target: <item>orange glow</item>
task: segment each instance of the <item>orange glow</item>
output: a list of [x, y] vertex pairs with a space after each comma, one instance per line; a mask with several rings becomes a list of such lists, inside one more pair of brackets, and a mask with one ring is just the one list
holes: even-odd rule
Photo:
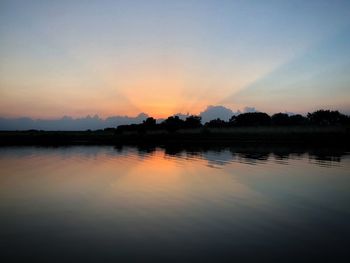
[[[24, 200], [44, 196], [48, 199], [53, 199], [70, 197], [93, 196], [94, 201], [90, 206], [98, 206], [104, 204], [114, 206], [116, 202], [125, 207], [138, 207], [146, 204], [155, 211], [167, 204], [176, 207], [186, 205], [193, 196], [193, 191], [209, 200], [215, 200], [223, 193], [235, 193], [242, 197], [256, 194], [251, 189], [238, 181], [233, 174], [222, 169], [213, 170], [208, 167], [208, 160], [203, 159], [199, 156], [189, 156], [185, 154], [175, 157], [167, 155], [163, 150], [158, 149], [151, 153], [140, 152], [136, 149], [129, 149], [120, 155], [112, 147], [80, 148], [76, 147], [72, 150], [67, 151], [60, 149], [56, 151], [48, 150], [42, 150], [37, 154], [30, 153], [19, 158], [11, 156], [3, 158], [0, 162], [0, 167], [5, 173], [0, 177], [2, 197], [13, 193], [20, 194]], [[235, 163], [235, 170], [238, 174], [247, 170], [245, 164]], [[164, 204], [164, 197], [167, 201]]]

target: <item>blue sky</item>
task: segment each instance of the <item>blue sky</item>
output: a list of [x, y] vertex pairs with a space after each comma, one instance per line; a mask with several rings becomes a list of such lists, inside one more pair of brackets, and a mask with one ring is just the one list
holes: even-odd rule
[[161, 117], [180, 112], [198, 113], [208, 105], [220, 104], [233, 109], [241, 109], [249, 105], [268, 112], [289, 111], [302, 113], [324, 107], [350, 112], [349, 64], [350, 32], [350, 1], [130, 1], [0, 1], [0, 116], [5, 117], [25, 116], [43, 118], [54, 118], [66, 115], [78, 117], [96, 113], [101, 116], [120, 115], [134, 115], [140, 112], [146, 112], [152, 116]]

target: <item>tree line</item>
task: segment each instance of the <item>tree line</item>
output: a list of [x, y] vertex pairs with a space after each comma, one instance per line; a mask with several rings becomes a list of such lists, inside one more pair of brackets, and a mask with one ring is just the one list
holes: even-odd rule
[[121, 133], [131, 131], [143, 132], [155, 130], [166, 130], [170, 132], [173, 132], [180, 129], [193, 129], [205, 127], [208, 128], [250, 127], [255, 126], [303, 126], [307, 125], [324, 126], [331, 126], [350, 125], [350, 116], [343, 114], [338, 111], [324, 110], [319, 110], [309, 113], [305, 116], [299, 114], [293, 115], [289, 115], [285, 113], [277, 113], [270, 116], [269, 114], [262, 112], [254, 112], [244, 113], [233, 116], [227, 122], [218, 118], [202, 124], [200, 116], [192, 115], [188, 117], [184, 120], [179, 118], [179, 116], [171, 116], [160, 123], [157, 123], [156, 119], [152, 117], [149, 117], [140, 124], [123, 125], [117, 126], [117, 133]]

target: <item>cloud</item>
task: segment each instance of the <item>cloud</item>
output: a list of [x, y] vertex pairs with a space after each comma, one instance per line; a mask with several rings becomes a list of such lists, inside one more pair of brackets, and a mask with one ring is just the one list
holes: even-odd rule
[[257, 112], [256, 108], [254, 107], [245, 107], [243, 111], [243, 113]]
[[178, 114], [174, 114], [174, 116], [178, 116], [180, 119], [184, 120], [188, 117], [192, 115], [188, 113], [185, 114], [181, 113], [176, 113]]
[[238, 112], [234, 112], [230, 109], [223, 106], [216, 106], [210, 105], [204, 111], [200, 113], [200, 115], [202, 118], [202, 122], [204, 123], [214, 119], [220, 118], [221, 119], [227, 121], [234, 115], [236, 115], [240, 113]]
[[0, 118], [0, 130], [27, 130], [31, 129], [44, 130], [85, 130], [89, 129], [93, 130], [102, 129], [109, 127], [115, 127], [119, 125], [136, 123], [140, 123], [148, 117], [148, 115], [144, 113], [140, 113], [140, 114], [134, 117], [122, 116], [115, 116], [109, 117], [105, 119], [101, 119], [98, 115], [93, 116], [89, 116], [82, 118], [74, 118], [67, 116], [62, 117], [61, 119], [48, 120], [25, 118], [17, 118], [13, 119], [7, 118]]
[[[98, 115], [90, 116], [91, 115], [81, 118], [75, 118], [68, 116], [63, 116], [62, 118], [49, 120], [26, 118], [28, 117], [16, 118], [0, 118], [0, 130], [28, 130], [32, 129], [39, 130], [55, 130], [59, 131], [76, 130], [89, 130], [87, 129], [95, 130], [119, 126], [120, 125], [136, 124], [141, 123], [150, 116], [145, 113], [141, 113], [134, 117], [124, 116], [112, 116], [105, 119], [100, 118]], [[230, 109], [223, 106], [217, 105], [216, 106], [210, 105], [204, 111], [199, 114], [202, 118], [202, 123], [205, 123], [211, 120], [219, 118], [223, 120], [228, 121], [233, 115], [237, 115], [241, 113], [239, 110], [235, 112]], [[179, 116], [181, 119], [185, 119], [191, 115], [190, 113], [185, 114], [177, 113], [172, 116]], [[243, 112], [253, 112], [258, 111], [253, 107], [245, 107]], [[158, 119], [158, 123], [164, 121], [164, 119]]]

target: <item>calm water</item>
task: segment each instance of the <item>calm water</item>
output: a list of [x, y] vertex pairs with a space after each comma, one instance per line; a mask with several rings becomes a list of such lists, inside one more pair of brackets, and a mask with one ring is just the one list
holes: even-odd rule
[[151, 261], [200, 262], [267, 261], [271, 262], [300, 261], [319, 259], [331, 262], [348, 262], [350, 238], [350, 156], [345, 152], [327, 152], [289, 151], [285, 149], [230, 149], [200, 150], [116, 148], [100, 146], [96, 147], [77, 147], [47, 148], [25, 147], [0, 148], [0, 241], [1, 257], [26, 262], [33, 259], [37, 262], [145, 262]]

